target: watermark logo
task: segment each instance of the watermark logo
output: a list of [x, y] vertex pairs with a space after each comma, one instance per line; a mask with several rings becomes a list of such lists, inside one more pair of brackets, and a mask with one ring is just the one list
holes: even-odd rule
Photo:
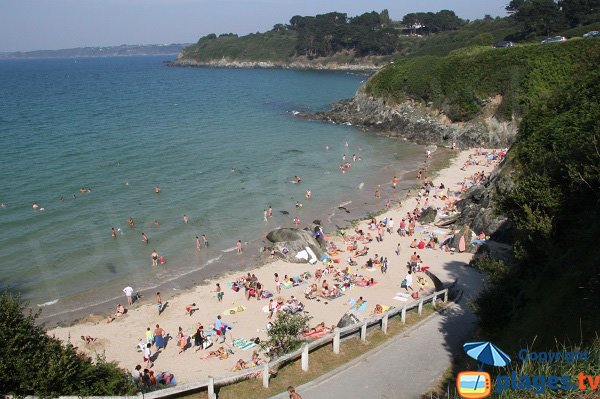
[[480, 399], [488, 397], [491, 393], [491, 378], [489, 373], [481, 371], [465, 371], [459, 373], [457, 379], [457, 391], [460, 396], [466, 399]]
[[462, 398], [469, 399], [482, 399], [490, 396], [492, 389], [491, 377], [489, 373], [483, 371], [483, 365], [504, 367], [510, 363], [511, 359], [500, 349], [490, 342], [472, 342], [463, 344], [463, 348], [468, 355], [479, 362], [479, 371], [465, 371], [458, 374], [457, 381], [457, 392]]

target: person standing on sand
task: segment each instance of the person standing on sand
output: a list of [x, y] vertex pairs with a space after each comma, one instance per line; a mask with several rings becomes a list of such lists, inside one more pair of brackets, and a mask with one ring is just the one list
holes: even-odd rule
[[196, 238], [196, 248], [199, 252], [201, 250], [201, 246], [199, 237], [197, 235]]
[[145, 242], [143, 243], [147, 245], [149, 242], [148, 238], [145, 234], [145, 233], [142, 232], [142, 241]]
[[160, 327], [159, 324], [156, 324], [156, 327], [154, 331], [154, 340], [157, 350], [162, 349], [164, 346], [164, 338], [166, 334], [165, 330]]
[[216, 283], [216, 289], [212, 292], [216, 292], [216, 297], [217, 295], [218, 302], [222, 302], [224, 294], [224, 293], [221, 288], [220, 283]]
[[242, 254], [242, 245], [241, 240], [238, 240], [236, 244], [237, 255], [238, 254]]
[[163, 306], [161, 297], [160, 292], [157, 292], [156, 297], [158, 313], [159, 317], [161, 313], [162, 312]]
[[152, 266], [158, 266], [158, 259], [159, 257], [157, 252], [154, 248], [151, 254], [152, 262]]
[[276, 289], [277, 294], [280, 294], [281, 292], [281, 282], [280, 282], [278, 273], [274, 273], [274, 278]]
[[132, 295], [134, 291], [132, 287], [128, 286], [123, 289], [123, 291], [127, 297], [128, 305], [130, 305], [130, 307], [133, 303]]

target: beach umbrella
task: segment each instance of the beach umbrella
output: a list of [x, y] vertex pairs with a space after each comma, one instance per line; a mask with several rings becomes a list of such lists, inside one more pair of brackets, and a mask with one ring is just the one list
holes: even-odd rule
[[481, 363], [493, 366], [504, 367], [508, 365], [511, 361], [510, 357], [497, 347], [490, 342], [472, 342], [463, 344], [464, 351], [471, 357]]

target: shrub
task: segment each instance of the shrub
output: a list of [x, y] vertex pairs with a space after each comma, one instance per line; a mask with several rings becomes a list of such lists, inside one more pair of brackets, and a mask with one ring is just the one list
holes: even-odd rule
[[309, 316], [296, 314], [292, 315], [285, 312], [280, 312], [268, 331], [267, 330], [268, 340], [261, 343], [261, 348], [269, 351], [271, 355], [280, 356], [293, 351], [299, 347], [302, 341], [299, 337], [300, 333], [308, 328]]

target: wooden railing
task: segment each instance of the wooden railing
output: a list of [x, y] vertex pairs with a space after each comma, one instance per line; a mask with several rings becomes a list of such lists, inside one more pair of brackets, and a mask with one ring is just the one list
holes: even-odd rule
[[262, 373], [263, 386], [268, 389], [270, 376], [269, 371], [280, 364], [301, 358], [301, 367], [304, 372], [309, 370], [309, 356], [311, 351], [320, 347], [332, 341], [332, 349], [335, 354], [339, 354], [341, 338], [360, 332], [360, 338], [362, 342], [366, 341], [368, 327], [380, 325], [383, 333], [387, 334], [388, 321], [392, 317], [399, 315], [402, 323], [406, 323], [406, 312], [416, 308], [420, 316], [424, 304], [430, 302], [435, 306], [436, 301], [443, 295], [443, 302], [448, 302], [448, 288], [418, 299], [420, 301], [398, 308], [394, 308], [374, 317], [368, 318], [358, 323], [342, 328], [337, 328], [330, 334], [319, 339], [305, 344], [298, 350], [261, 365], [218, 377], [209, 376], [208, 379], [186, 384], [181, 384], [174, 387], [137, 395], [146, 399], [155, 399], [178, 396], [182, 394], [207, 388], [209, 399], [217, 399], [215, 387], [228, 385], [247, 378], [259, 372]]

